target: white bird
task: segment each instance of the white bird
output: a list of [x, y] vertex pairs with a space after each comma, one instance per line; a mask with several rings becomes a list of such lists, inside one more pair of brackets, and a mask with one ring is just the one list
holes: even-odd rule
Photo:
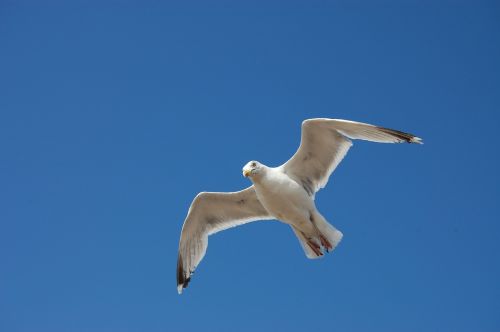
[[411, 134], [363, 123], [337, 119], [318, 118], [303, 121], [302, 128], [301, 143], [296, 153], [284, 164], [278, 167], [269, 167], [257, 161], [250, 161], [243, 168], [243, 175], [251, 180], [253, 185], [241, 191], [228, 193], [202, 192], [196, 196], [190, 207], [182, 229], [179, 246], [177, 269], [177, 287], [179, 294], [187, 287], [192, 274], [206, 253], [209, 235], [236, 226], [253, 221], [260, 220], [276, 219], [291, 226], [308, 258], [315, 259], [323, 256], [324, 252], [331, 252], [341, 241], [343, 234], [334, 227], [320, 214], [315, 205], [315, 193], [326, 186], [330, 175], [347, 153], [352, 144], [351, 138], [383, 143], [422, 143], [421, 139]]

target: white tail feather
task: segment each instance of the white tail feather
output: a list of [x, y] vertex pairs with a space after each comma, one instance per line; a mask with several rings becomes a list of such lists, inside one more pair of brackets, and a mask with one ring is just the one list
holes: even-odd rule
[[[343, 234], [333, 226], [326, 221], [319, 213], [315, 213], [315, 222], [316, 226], [321, 234], [325, 237], [332, 246], [332, 247], [329, 251], [333, 251], [340, 242], [342, 240]], [[317, 255], [313, 249], [309, 246], [308, 241], [302, 232], [292, 226], [292, 229], [296, 235], [306, 255], [310, 259], [315, 259], [323, 257], [323, 255]], [[312, 240], [316, 243], [320, 245], [321, 241], [318, 235], [312, 237]], [[328, 248], [322, 248], [325, 250]]]
[[296, 227], [291, 226], [301, 245], [308, 259], [316, 259], [324, 257], [322, 256], [318, 256], [310, 247], [307, 243], [307, 240], [301, 232], [295, 228]]

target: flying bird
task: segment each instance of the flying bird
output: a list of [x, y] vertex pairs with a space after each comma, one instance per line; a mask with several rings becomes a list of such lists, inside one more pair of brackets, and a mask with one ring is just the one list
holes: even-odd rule
[[315, 193], [325, 187], [331, 174], [345, 156], [352, 145], [352, 138], [382, 143], [400, 143], [405, 142], [422, 144], [422, 140], [412, 134], [359, 122], [337, 119], [317, 118], [303, 121], [300, 146], [294, 155], [285, 163], [278, 167], [269, 167], [258, 161], [250, 161], [243, 168], [242, 172], [253, 184], [247, 188], [237, 192], [201, 192], [193, 200], [182, 228], [179, 246], [177, 268], [177, 287], [179, 294], [187, 287], [193, 273], [206, 253], [209, 235], [233, 227], [254, 221], [276, 219], [290, 226], [297, 237], [307, 257], [313, 259], [322, 257], [325, 252], [331, 252], [341, 241], [343, 234], [328, 222], [317, 209], [315, 203]]

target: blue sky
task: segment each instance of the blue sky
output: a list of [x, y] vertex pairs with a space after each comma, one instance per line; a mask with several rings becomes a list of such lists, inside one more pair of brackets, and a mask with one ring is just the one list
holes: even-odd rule
[[[500, 123], [500, 7], [497, 1], [385, 1], [245, 2], [130, 2], [104, 1], [44, 2], [1, 1], [0, 13], [0, 331], [234, 331], [498, 331], [500, 327], [499, 154], [497, 133]], [[289, 227], [275, 222], [255, 223], [212, 236], [208, 252], [183, 296], [176, 295], [175, 270], [179, 233], [190, 202], [199, 191], [234, 191], [249, 185], [241, 175], [242, 166], [253, 158], [275, 167], [288, 159], [298, 146], [301, 120], [313, 117], [345, 118], [405, 130], [425, 138], [425, 146], [378, 144], [358, 141], [316, 200], [321, 213], [345, 234], [336, 252], [319, 261], [308, 261]]]

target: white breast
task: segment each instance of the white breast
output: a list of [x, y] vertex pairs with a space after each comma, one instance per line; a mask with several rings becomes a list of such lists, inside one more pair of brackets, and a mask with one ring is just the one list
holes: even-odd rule
[[258, 197], [262, 204], [268, 211], [272, 215], [276, 218], [287, 223], [294, 223], [300, 220], [296, 219], [308, 218], [309, 211], [314, 210], [314, 203], [302, 186], [297, 183], [280, 170], [273, 168], [268, 168], [266, 174], [260, 179], [254, 183], [255, 189]]

